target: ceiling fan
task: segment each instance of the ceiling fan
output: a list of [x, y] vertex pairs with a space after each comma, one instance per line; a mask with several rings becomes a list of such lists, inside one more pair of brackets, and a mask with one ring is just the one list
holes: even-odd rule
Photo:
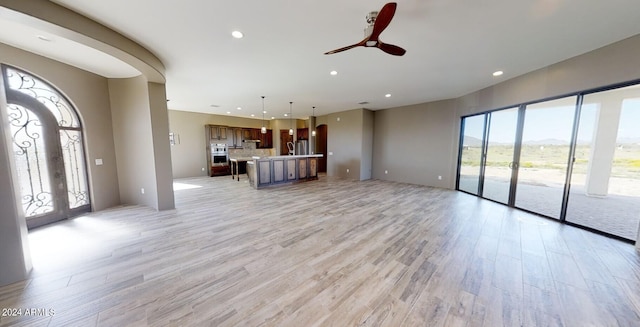
[[365, 38], [358, 43], [323, 53], [326, 55], [337, 53], [360, 46], [369, 47], [376, 47], [389, 54], [397, 56], [401, 56], [405, 54], [406, 50], [395, 45], [384, 43], [379, 40], [379, 36], [390, 23], [395, 13], [397, 5], [395, 2], [391, 2], [384, 5], [380, 11], [381, 12], [374, 11], [369, 13], [366, 17], [368, 25], [365, 29]]

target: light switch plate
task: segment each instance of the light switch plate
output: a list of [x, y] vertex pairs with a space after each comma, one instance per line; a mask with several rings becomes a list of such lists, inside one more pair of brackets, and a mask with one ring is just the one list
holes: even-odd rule
[[95, 164], [98, 166], [103, 165], [103, 159], [99, 158], [97, 159], [95, 159]]

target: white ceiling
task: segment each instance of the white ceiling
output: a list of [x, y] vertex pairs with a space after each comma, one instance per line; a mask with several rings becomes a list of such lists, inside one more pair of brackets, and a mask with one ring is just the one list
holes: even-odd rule
[[[315, 105], [317, 115], [358, 108], [382, 109], [457, 97], [640, 33], [640, 0], [399, 0], [395, 18], [380, 37], [382, 41], [404, 47], [408, 52], [402, 57], [391, 56], [375, 48], [358, 48], [332, 55], [322, 55], [327, 51], [355, 43], [362, 39], [366, 13], [381, 8], [385, 1], [355, 0], [296, 1], [270, 0], [221, 1], [217, 0], [113, 0], [107, 1], [53, 0], [58, 3], [108, 26], [141, 44], [159, 57], [166, 67], [168, 105], [170, 109], [249, 117], [251, 113], [261, 118], [261, 96], [266, 95], [265, 105], [268, 117], [282, 118], [289, 109], [289, 101], [293, 101], [293, 115], [298, 118], [307, 117]], [[122, 71], [110, 71], [103, 58], [98, 60], [93, 68], [78, 64], [82, 68], [107, 76], [128, 75]], [[37, 53], [46, 54], [51, 42], [39, 42]], [[243, 31], [244, 39], [233, 39], [230, 33], [235, 30]], [[500, 77], [493, 77], [492, 73], [498, 70], [506, 72]], [[333, 70], [339, 71], [335, 77], [328, 73]], [[7, 38], [0, 31], [0, 41]], [[73, 64], [75, 58], [64, 61]]]

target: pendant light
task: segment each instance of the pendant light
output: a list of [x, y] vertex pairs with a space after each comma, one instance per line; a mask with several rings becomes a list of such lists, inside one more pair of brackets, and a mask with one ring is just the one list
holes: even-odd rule
[[[316, 135], [316, 132], [315, 127], [314, 125], [312, 128], [311, 135], [313, 137], [317, 136]], [[316, 118], [315, 117], [315, 106], [313, 106], [312, 109], [313, 110], [312, 113], [312, 117]], [[315, 118], [314, 121], [315, 122]], [[315, 123], [313, 124], [315, 125]]]
[[263, 115], [261, 131], [262, 134], [266, 134], [267, 132], [267, 128], [265, 126], [265, 122], [264, 113], [265, 115], [264, 102], [265, 96], [261, 96], [262, 100], [262, 117]]
[[293, 126], [292, 123], [292, 102], [290, 102], [290, 115], [289, 113], [290, 124], [289, 135], [292, 136], [294, 132], [292, 126]]

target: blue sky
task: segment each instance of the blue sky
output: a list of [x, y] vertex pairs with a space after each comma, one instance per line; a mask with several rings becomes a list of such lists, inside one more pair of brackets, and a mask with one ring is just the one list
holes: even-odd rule
[[[574, 106], [542, 106], [549, 103], [531, 105], [526, 113], [523, 142], [555, 139], [569, 142], [573, 124]], [[492, 126], [490, 136], [491, 142], [512, 143], [515, 137], [515, 128], [517, 117], [517, 108], [492, 112]], [[618, 139], [625, 138], [640, 139], [640, 98], [624, 99], [618, 130]], [[593, 103], [586, 103], [582, 108], [582, 112], [578, 137], [578, 141], [587, 141], [591, 140], [596, 121], [597, 105]], [[482, 134], [482, 116], [468, 117], [465, 126], [465, 135], [480, 138]], [[589, 99], [587, 95], [585, 102]]]

